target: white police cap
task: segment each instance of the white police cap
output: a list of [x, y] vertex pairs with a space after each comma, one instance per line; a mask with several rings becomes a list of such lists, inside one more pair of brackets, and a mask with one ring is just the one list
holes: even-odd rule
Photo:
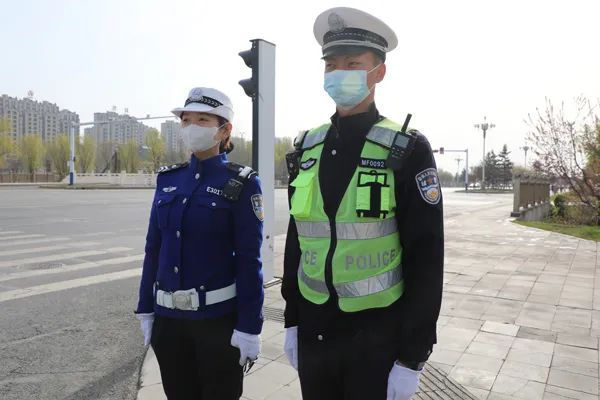
[[349, 52], [364, 51], [366, 47], [385, 57], [386, 53], [396, 48], [398, 42], [395, 33], [389, 26], [379, 19], [361, 10], [347, 7], [337, 7], [326, 10], [316, 18], [313, 29], [316, 40], [322, 47], [324, 57], [335, 54], [344, 54]]
[[232, 103], [228, 96], [216, 89], [203, 87], [196, 87], [191, 90], [185, 102], [184, 107], [176, 108], [171, 111], [176, 116], [181, 118], [182, 112], [200, 112], [217, 115], [222, 117], [228, 121], [232, 121], [234, 115]]

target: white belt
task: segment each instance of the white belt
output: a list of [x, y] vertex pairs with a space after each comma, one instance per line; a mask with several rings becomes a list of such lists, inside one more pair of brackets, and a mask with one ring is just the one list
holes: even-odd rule
[[[171, 309], [188, 310], [196, 311], [200, 306], [200, 297], [196, 289], [190, 289], [188, 290], [180, 290], [173, 292], [168, 292], [161, 290], [156, 290], [156, 300], [157, 304], [163, 307]], [[210, 305], [228, 300], [236, 297], [236, 284], [234, 283], [226, 287], [204, 293], [205, 297], [204, 305]]]

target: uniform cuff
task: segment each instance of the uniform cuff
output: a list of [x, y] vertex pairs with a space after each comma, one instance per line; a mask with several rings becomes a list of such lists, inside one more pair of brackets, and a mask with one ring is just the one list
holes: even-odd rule
[[425, 347], [420, 347], [412, 345], [403, 345], [397, 354], [397, 359], [401, 361], [405, 360], [410, 361], [424, 362], [428, 360], [431, 354], [432, 350], [431, 346]]

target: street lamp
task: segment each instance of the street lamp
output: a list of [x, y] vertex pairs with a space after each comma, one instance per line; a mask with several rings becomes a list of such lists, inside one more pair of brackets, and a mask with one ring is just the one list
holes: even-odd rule
[[75, 183], [75, 127], [90, 126], [97, 125], [114, 123], [115, 122], [135, 120], [138, 121], [143, 120], [160, 119], [164, 119], [175, 118], [171, 116], [150, 117], [150, 114], [145, 117], [140, 118], [130, 117], [120, 120], [114, 119], [110, 119], [107, 121], [96, 121], [80, 123], [71, 122], [70, 131], [70, 141], [69, 139], [70, 145], [69, 172], [69, 186], [73, 186]]
[[526, 145], [520, 148], [524, 151], [524, 160], [525, 168], [527, 168], [527, 153], [531, 148], [528, 146]]
[[487, 130], [495, 127], [495, 124], [489, 124], [487, 121], [487, 117], [484, 116], [484, 120], [483, 123], [477, 124], [473, 126], [478, 129], [481, 128], [483, 132], [483, 146], [482, 169], [482, 178], [481, 189], [483, 190], [485, 187], [485, 146], [486, 134]]

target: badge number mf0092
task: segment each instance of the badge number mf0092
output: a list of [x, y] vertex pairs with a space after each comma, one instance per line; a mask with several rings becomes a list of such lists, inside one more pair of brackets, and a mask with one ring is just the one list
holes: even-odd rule
[[263, 199], [262, 195], [260, 194], [255, 194], [251, 196], [251, 201], [253, 210], [256, 216], [260, 221], [264, 220]]
[[439, 180], [436, 169], [434, 168], [429, 168], [419, 173], [415, 177], [416, 181], [420, 194], [424, 201], [430, 204], [435, 205], [439, 203], [441, 195]]

